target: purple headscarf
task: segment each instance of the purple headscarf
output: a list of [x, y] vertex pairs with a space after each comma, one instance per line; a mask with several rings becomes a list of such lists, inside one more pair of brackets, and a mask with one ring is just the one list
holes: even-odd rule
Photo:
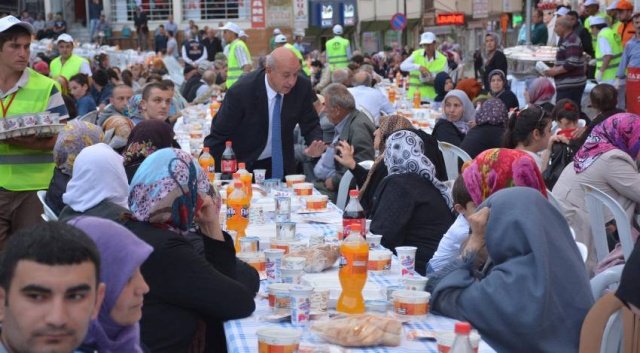
[[624, 151], [635, 161], [640, 151], [640, 116], [632, 113], [619, 113], [607, 119], [595, 127], [587, 138], [583, 145], [574, 156], [574, 168], [577, 173], [584, 171], [598, 158], [603, 154], [611, 150], [618, 149]]
[[484, 125], [505, 126], [508, 120], [508, 111], [506, 106], [500, 99], [492, 98], [485, 101], [477, 112], [476, 111], [475, 120], [477, 125]]
[[106, 285], [105, 296], [97, 319], [92, 321], [83, 343], [88, 345], [95, 346], [99, 352], [112, 353], [122, 352], [141, 353], [140, 340], [140, 329], [138, 323], [130, 326], [123, 326], [113, 321], [110, 314], [125, 286], [136, 270], [148, 257], [154, 249], [124, 227], [112, 221], [95, 217], [82, 216], [69, 220], [69, 224], [83, 231], [95, 242], [101, 256], [100, 282]]

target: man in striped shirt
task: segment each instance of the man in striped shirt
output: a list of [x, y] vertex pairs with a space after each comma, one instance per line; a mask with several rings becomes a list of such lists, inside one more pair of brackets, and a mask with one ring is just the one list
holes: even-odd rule
[[582, 44], [580, 39], [573, 30], [572, 23], [565, 16], [557, 20], [555, 27], [555, 31], [559, 37], [558, 49], [556, 55], [556, 62], [554, 67], [544, 71], [544, 74], [554, 78], [556, 89], [556, 101], [565, 98], [570, 99], [580, 106], [583, 93], [586, 85], [585, 66]]

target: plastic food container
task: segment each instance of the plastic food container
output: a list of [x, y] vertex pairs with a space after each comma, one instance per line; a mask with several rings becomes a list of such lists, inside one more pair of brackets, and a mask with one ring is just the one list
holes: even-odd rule
[[289, 175], [285, 176], [286, 184], [287, 187], [292, 188], [294, 184], [303, 183], [305, 182], [305, 175], [297, 174], [299, 175]]
[[428, 279], [427, 277], [424, 277], [416, 275], [417, 276], [403, 278], [402, 281], [404, 282], [405, 288], [406, 290], [419, 291], [423, 291], [425, 290]]
[[280, 328], [265, 328], [257, 330], [258, 344], [258, 349], [259, 353], [272, 353], [276, 352], [281, 353], [293, 353], [298, 351], [302, 332], [294, 329]]
[[[448, 353], [452, 345], [456, 335], [453, 331], [442, 331], [436, 333], [436, 340], [439, 353]], [[481, 338], [479, 334], [476, 330], [472, 330], [470, 334], [470, 341], [474, 352], [477, 353]]]
[[391, 266], [392, 257], [393, 253], [388, 250], [370, 250], [369, 252], [368, 271], [384, 272], [388, 272], [390, 270]]
[[313, 189], [313, 183], [302, 182], [300, 183], [294, 183], [292, 187], [296, 195], [301, 196], [305, 196], [312, 195]]
[[426, 316], [428, 313], [428, 302], [430, 298], [430, 293], [426, 292], [403, 290], [398, 290], [393, 292], [392, 296], [393, 298], [393, 312], [398, 315], [404, 316], [419, 317]]
[[273, 309], [286, 309], [290, 308], [290, 300], [289, 291], [293, 284], [283, 283], [274, 283], [269, 285], [268, 286], [268, 297], [269, 307]]
[[326, 209], [328, 201], [328, 196], [324, 195], [311, 195], [313, 196], [308, 196], [306, 199], [306, 209], [309, 210], [322, 210]]
[[241, 260], [245, 262], [254, 268], [260, 273], [265, 273], [266, 269], [266, 262], [264, 254], [255, 252], [251, 253], [249, 252], [242, 252], [235, 255]]

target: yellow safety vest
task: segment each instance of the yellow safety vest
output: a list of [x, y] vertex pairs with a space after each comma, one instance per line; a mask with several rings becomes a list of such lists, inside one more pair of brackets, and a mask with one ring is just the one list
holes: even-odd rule
[[311, 75], [310, 71], [302, 55], [299, 50], [292, 45], [288, 43], [285, 43], [284, 46], [285, 47], [293, 51], [296, 56], [300, 61], [302, 69], [308, 77]]
[[239, 67], [239, 63], [235, 55], [236, 46], [240, 45], [246, 53], [248, 58], [251, 58], [248, 48], [244, 42], [238, 39], [236, 39], [231, 43], [229, 48], [228, 67], [226, 84], [227, 90], [239, 79], [243, 72], [242, 67]]
[[69, 79], [76, 74], [80, 73], [80, 69], [82, 65], [86, 60], [78, 55], [72, 54], [66, 62], [62, 66], [60, 56], [51, 61], [50, 70], [51, 77], [55, 77], [61, 75], [65, 77], [68, 81]]
[[[584, 26], [588, 31], [592, 38], [592, 47], [595, 49], [597, 45], [597, 36], [594, 36], [591, 30], [589, 18], [590, 16], [585, 19]], [[607, 19], [607, 20], [609, 24], [611, 22], [611, 18], [605, 13], [600, 12], [595, 15], [596, 16], [601, 17]]]
[[[609, 63], [608, 67], [603, 71], [602, 80], [614, 80], [620, 63], [623, 50], [620, 35], [608, 27], [604, 27], [598, 34], [598, 38], [602, 37], [606, 39], [610, 46], [612, 51], [612, 58]], [[596, 63], [596, 71], [599, 71], [603, 63], [603, 57], [599, 45], [594, 46], [595, 51]]]
[[[29, 149], [14, 145], [0, 143], [0, 187], [13, 191], [29, 191], [47, 189], [53, 176], [54, 167], [52, 151], [48, 151]], [[29, 78], [26, 85], [4, 99], [5, 107], [13, 95], [13, 100], [7, 112], [7, 117], [21, 114], [42, 112], [46, 111], [54, 81], [29, 68]]]
[[326, 41], [326, 53], [327, 59], [330, 65], [330, 69], [334, 70], [338, 68], [347, 67], [349, 59], [347, 55], [347, 49], [350, 44], [349, 40], [338, 36]]
[[[428, 62], [424, 54], [424, 49], [417, 49], [412, 54], [415, 64], [426, 67], [434, 78], [440, 72], [445, 71], [447, 64], [447, 56], [436, 50], [434, 59], [430, 62]], [[420, 70], [410, 71], [409, 80], [408, 98], [412, 99], [416, 87], [419, 87], [421, 99], [425, 99], [433, 100], [437, 95], [434, 87], [432, 83], [424, 83], [420, 81]]]

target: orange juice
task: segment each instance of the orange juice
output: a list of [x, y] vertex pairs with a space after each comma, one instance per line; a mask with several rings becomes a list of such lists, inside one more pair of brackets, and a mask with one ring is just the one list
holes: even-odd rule
[[368, 244], [360, 234], [361, 230], [360, 224], [352, 224], [349, 235], [342, 243], [340, 248], [341, 254], [339, 265], [340, 266], [339, 275], [342, 291], [337, 303], [336, 311], [352, 314], [365, 312], [365, 304], [362, 292], [367, 280], [367, 272], [369, 252]]
[[389, 87], [388, 94], [388, 99], [392, 104], [395, 103], [396, 94], [395, 89], [394, 87]]

